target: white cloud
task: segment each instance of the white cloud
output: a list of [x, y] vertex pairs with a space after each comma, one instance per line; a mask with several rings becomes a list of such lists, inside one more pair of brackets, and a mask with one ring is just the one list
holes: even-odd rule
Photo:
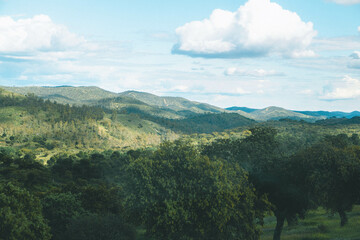
[[348, 62], [348, 67], [354, 69], [360, 69], [360, 60], [355, 60], [351, 61], [349, 64]]
[[348, 67], [354, 69], [360, 69], [360, 51], [355, 51], [349, 56], [353, 59], [348, 63]]
[[284, 76], [284, 74], [283, 73], [272, 70], [257, 69], [253, 70], [246, 70], [234, 67], [229, 67], [231, 68], [226, 69], [224, 73], [225, 75], [230, 76], [236, 75], [237, 76], [244, 76], [257, 77], [276, 76]]
[[37, 15], [32, 18], [25, 18], [16, 20], [8, 16], [0, 17], [0, 52], [5, 52], [9, 53], [16, 52], [29, 52], [34, 51], [65, 50], [69, 48], [76, 47], [85, 43], [84, 39], [70, 32], [65, 26], [56, 24], [46, 15]]
[[327, 0], [338, 4], [348, 5], [357, 4], [359, 4], [360, 2], [360, 0]]
[[360, 33], [360, 27], [359, 25], [358, 30]]
[[248, 91], [247, 91], [240, 87], [237, 87], [235, 93], [243, 95], [244, 94], [249, 94], [252, 92]]
[[173, 53], [204, 57], [235, 58], [243, 57], [260, 56], [271, 54], [281, 55], [287, 57], [311, 57], [315, 55], [308, 47], [317, 33], [313, 28], [313, 24], [310, 22], [304, 23], [296, 13], [284, 9], [279, 5], [268, 0], [249, 0], [246, 4], [240, 7], [236, 12], [232, 12], [219, 9], [214, 10], [209, 18], [201, 21], [196, 21], [190, 22], [176, 29], [179, 40], [173, 49]]
[[317, 39], [314, 40], [312, 46], [315, 51], [341, 51], [345, 50], [347, 51], [351, 51], [355, 49], [359, 49], [360, 47], [360, 42], [358, 37], [351, 36], [349, 37], [339, 37], [335, 38]]
[[351, 54], [350, 57], [352, 57], [354, 59], [360, 59], [360, 51], [353, 51], [355, 52]]
[[345, 76], [340, 82], [334, 83], [324, 87], [324, 92], [320, 99], [327, 100], [338, 100], [353, 99], [359, 97], [360, 97], [360, 80], [353, 78], [349, 76]]
[[298, 93], [305, 95], [312, 95], [314, 92], [314, 90], [310, 89], [306, 89], [301, 91]]

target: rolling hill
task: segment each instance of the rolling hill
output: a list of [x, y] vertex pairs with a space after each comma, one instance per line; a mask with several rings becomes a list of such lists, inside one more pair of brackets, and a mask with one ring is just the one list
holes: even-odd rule
[[[188, 100], [184, 98], [176, 97], [160, 97], [149, 93], [133, 91], [128, 91], [121, 93], [115, 93], [107, 91], [97, 87], [82, 87], [61, 86], [57, 87], [0, 87], [6, 90], [12, 92], [25, 95], [31, 93], [44, 99], [48, 99], [59, 103], [75, 105], [90, 105], [95, 106], [97, 105], [107, 107], [112, 109], [129, 108], [133, 111], [144, 111], [147, 113], [157, 113], [154, 115], [172, 118], [178, 118], [195, 114], [210, 113], [216, 113], [227, 112], [224, 109], [204, 103], [200, 103]], [[129, 99], [138, 100], [133, 102]]]
[[129, 91], [118, 93], [107, 91], [98, 87], [82, 87], [60, 86], [58, 87], [1, 87], [8, 91], [24, 95], [29, 93], [33, 93], [41, 98], [46, 99], [60, 103], [74, 105], [84, 105], [99, 106], [106, 109], [115, 110], [122, 112], [142, 114], [149, 115], [157, 117], [173, 119], [180, 119], [185, 118], [199, 114], [216, 113], [236, 113], [250, 119], [258, 121], [277, 120], [284, 118], [307, 121], [312, 122], [333, 117], [342, 118], [351, 118], [355, 116], [360, 116], [360, 112], [356, 111], [349, 113], [342, 112], [314, 111], [293, 111], [278, 107], [269, 107], [262, 109], [258, 109], [243, 107], [231, 107], [225, 109], [208, 104], [191, 101], [181, 97], [165, 97], [143, 92], [133, 91]]
[[269, 107], [262, 109], [256, 109], [244, 107], [237, 107], [235, 106], [233, 107], [226, 108], [226, 110], [238, 113], [249, 118], [259, 121], [276, 120], [284, 118], [287, 118], [295, 120], [303, 120], [313, 122], [324, 119], [331, 118], [351, 118], [355, 117], [360, 116], [360, 111], [354, 111], [349, 113], [345, 112], [337, 111], [329, 112], [331, 111], [297, 111], [289, 110], [277, 107]]
[[178, 97], [161, 97], [148, 93], [133, 91], [127, 91], [119, 94], [125, 96], [131, 97], [151, 105], [169, 109], [180, 112], [204, 113], [218, 113], [226, 111], [221, 108], [209, 104], [194, 102], [195, 101], [190, 101], [184, 98]]
[[313, 121], [322, 119], [322, 117], [316, 117], [303, 114], [291, 111], [283, 108], [271, 106], [272, 107], [263, 108], [265, 109], [256, 110], [250, 113], [254, 118], [256, 120], [264, 121], [271, 120], [277, 120], [285, 118], [288, 118], [296, 120], [304, 120]]

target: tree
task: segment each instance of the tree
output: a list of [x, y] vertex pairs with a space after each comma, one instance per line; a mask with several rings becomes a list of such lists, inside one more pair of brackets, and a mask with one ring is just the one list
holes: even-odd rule
[[232, 164], [239, 164], [249, 172], [249, 180], [255, 187], [258, 198], [266, 196], [273, 207], [273, 211], [276, 217], [277, 221], [273, 239], [280, 240], [281, 233], [286, 219], [290, 225], [297, 216], [303, 216], [306, 211], [310, 206], [310, 204], [306, 188], [294, 178], [296, 174], [297, 169], [292, 167], [290, 158], [281, 150], [279, 142], [276, 137], [277, 132], [275, 129], [267, 127], [256, 127], [249, 130], [252, 134], [242, 140], [238, 139], [232, 140], [219, 140], [210, 145], [205, 147], [203, 151], [213, 158], [222, 157]]
[[51, 227], [51, 231], [54, 239], [61, 239], [60, 237], [67, 228], [71, 220], [72, 219], [79, 216], [85, 212], [81, 205], [81, 201], [79, 200], [77, 196], [71, 193], [48, 193], [42, 200], [43, 210], [44, 216], [49, 222], [49, 226]]
[[130, 179], [133, 179], [132, 184], [128, 187], [131, 194], [128, 200], [128, 206], [131, 210], [132, 217], [139, 219], [146, 227], [148, 235], [162, 239], [258, 239], [260, 232], [257, 225], [257, 220], [262, 218], [264, 209], [258, 207], [260, 200], [257, 199], [252, 186], [248, 181], [246, 172], [238, 166], [231, 166], [221, 159], [211, 160], [206, 156], [201, 155], [197, 149], [188, 142], [177, 141], [173, 143], [165, 142], [151, 157], [141, 157], [131, 162], [128, 170]]
[[50, 229], [43, 218], [41, 204], [39, 200], [24, 189], [17, 187], [10, 183], [5, 184], [0, 184], [0, 239], [17, 240], [47, 240], [51, 238]]
[[90, 215], [84, 215], [71, 220], [70, 224], [68, 228], [63, 235], [62, 239], [73, 240], [136, 240], [136, 233], [134, 227], [126, 223], [121, 217], [113, 215], [100, 215], [92, 214]]
[[343, 134], [333, 136], [326, 136], [324, 140], [305, 150], [296, 155], [294, 163], [297, 169], [302, 169], [302, 174], [305, 180], [304, 184], [310, 187], [311, 194], [316, 200], [318, 204], [333, 212], [338, 212], [341, 220], [339, 225], [343, 226], [348, 222], [346, 211], [351, 211], [353, 205], [359, 201], [360, 197], [360, 193], [358, 189], [360, 182], [360, 151], [359, 140], [357, 136], [348, 137]]

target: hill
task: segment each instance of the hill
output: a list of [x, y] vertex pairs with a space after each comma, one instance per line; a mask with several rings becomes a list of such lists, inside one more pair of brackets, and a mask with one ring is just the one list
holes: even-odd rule
[[250, 113], [256, 121], [257, 120], [263, 121], [272, 120], [277, 120], [281, 119], [286, 118], [297, 120], [302, 120], [313, 121], [321, 119], [321, 117], [316, 117], [303, 114], [294, 112], [283, 108], [277, 107], [271, 106], [273, 107], [268, 107], [263, 109], [257, 110], [254, 111]]
[[296, 112], [311, 116], [329, 118], [337, 117], [335, 118], [341, 118], [345, 117], [346, 118], [350, 118], [358, 116], [360, 116], [360, 112], [358, 111], [354, 111], [349, 113], [345, 112], [337, 111], [329, 112], [331, 111], [294, 111]]
[[238, 107], [234, 106], [232, 107], [226, 108], [226, 110], [233, 111], [242, 111], [247, 113], [251, 113], [257, 110], [258, 110], [260, 109], [256, 109], [244, 107]]
[[120, 95], [134, 98], [150, 105], [170, 109], [182, 113], [186, 114], [187, 113], [217, 113], [224, 112], [224, 109], [207, 104], [190, 101], [184, 98], [178, 97], [160, 97], [149, 93], [133, 91], [125, 91], [127, 92], [120, 93]]
[[93, 103], [95, 100], [99, 100], [101, 99], [117, 97], [118, 95], [115, 93], [104, 90], [98, 87], [74, 87], [70, 86], [48, 87], [39, 87], [34, 86], [30, 87], [0, 87], [8, 91], [24, 95], [31, 93], [41, 98], [46, 99], [60, 103], [69, 104], [75, 104], [80, 105]]
[[173, 140], [187, 134], [220, 132], [228, 129], [253, 125], [254, 121], [234, 113], [218, 113], [194, 114], [187, 116], [181, 116], [174, 110], [149, 105], [136, 99], [125, 96], [120, 96], [94, 101], [82, 106], [57, 103], [42, 99], [32, 94], [26, 96], [0, 89], [0, 147], [12, 147], [24, 153], [32, 152], [40, 159], [46, 161], [54, 155], [60, 152], [67, 153], [75, 153], [83, 150], [88, 151], [110, 149], [116, 149], [123, 150], [158, 146], [163, 140]]
[[[43, 99], [48, 99], [60, 103], [67, 104], [101, 106], [112, 109], [119, 109], [144, 112], [148, 114], [153, 114], [157, 116], [172, 118], [179, 118], [196, 114], [209, 113], [219, 113], [227, 111], [218, 107], [203, 103], [194, 102], [180, 97], [161, 97], [149, 93], [133, 91], [128, 91], [121, 93], [115, 93], [107, 91], [97, 87], [84, 87], [60, 86], [58, 87], [1, 87], [8, 91], [24, 95], [31, 93]], [[136, 101], [131, 101], [130, 99], [138, 100]]]

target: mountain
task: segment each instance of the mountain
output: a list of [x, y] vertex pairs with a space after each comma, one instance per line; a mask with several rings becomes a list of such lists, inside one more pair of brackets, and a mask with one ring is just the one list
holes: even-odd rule
[[258, 121], [277, 120], [281, 119], [286, 118], [297, 120], [303, 120], [312, 122], [326, 118], [320, 115], [316, 116], [317, 115], [309, 115], [298, 112], [293, 111], [278, 107], [272, 106], [262, 109], [256, 109], [244, 107], [239, 107], [233, 106], [235, 107], [226, 108], [226, 110], [238, 113], [248, 118], [253, 119]]
[[337, 111], [329, 112], [331, 111], [294, 111], [296, 112], [311, 116], [319, 116], [329, 118], [334, 118], [332, 117], [340, 118], [344, 118], [342, 117], [348, 118], [357, 117], [355, 116], [360, 116], [360, 112], [358, 111], [354, 111], [349, 113]]
[[0, 87], [8, 91], [13, 92], [24, 95], [29, 94], [29, 93], [34, 94], [39, 97], [44, 99], [48, 99], [59, 103], [70, 104], [75, 104], [80, 105], [92, 103], [93, 101], [102, 99], [109, 98], [117, 97], [119, 94], [107, 91], [98, 87], [74, 87], [70, 86], [48, 87], [35, 87], [37, 86], [29, 87], [8, 87], [2, 86]]
[[351, 118], [342, 117], [344, 118], [330, 118], [322, 120], [316, 121], [315, 123], [319, 125], [345, 125], [360, 124], [360, 118], [359, 116], [355, 116]]
[[[124, 110], [139, 111], [149, 113], [157, 113], [154, 115], [172, 118], [178, 118], [186, 116], [190, 116], [195, 114], [210, 113], [216, 113], [227, 112], [224, 109], [204, 103], [200, 103], [192, 101], [179, 97], [160, 97], [149, 93], [133, 91], [128, 91], [121, 93], [110, 92], [97, 87], [82, 87], [61, 86], [57, 87], [0, 87], [8, 91], [25, 95], [31, 93], [44, 99], [48, 99], [59, 103], [75, 105], [97, 105], [107, 107], [113, 109], [118, 109], [123, 108]], [[129, 100], [131, 99], [138, 100], [135, 102]]]
[[242, 111], [247, 113], [251, 113], [257, 110], [258, 110], [260, 109], [256, 109], [244, 107], [238, 107], [234, 106], [232, 107], [226, 108], [226, 110], [233, 111]]
[[166, 108], [176, 111], [181, 112], [204, 113], [218, 113], [226, 111], [221, 108], [207, 104], [190, 101], [184, 98], [178, 97], [160, 97], [149, 93], [133, 91], [127, 91], [119, 94], [122, 96], [128, 96], [146, 103], [150, 105]]
[[34, 94], [44, 99], [48, 99], [60, 103], [74, 105], [84, 105], [99, 106], [108, 109], [114, 109], [122, 112], [143, 114], [172, 119], [179, 119], [206, 113], [236, 113], [250, 119], [259, 121], [276, 120], [284, 118], [314, 122], [318, 120], [335, 117], [340, 118], [351, 118], [355, 116], [360, 116], [360, 112], [356, 111], [349, 113], [342, 112], [314, 111], [293, 111], [277, 107], [270, 107], [262, 109], [258, 109], [243, 107], [231, 107], [225, 109], [208, 104], [192, 101], [179, 97], [163, 97], [148, 93], [135, 91], [129, 91], [118, 93], [107, 91], [98, 87], [82, 87], [60, 86], [58, 87], [1, 87], [8, 91], [24, 95], [30, 93]]
[[331, 118], [345, 118], [349, 119], [360, 115], [360, 111], [354, 111], [349, 113], [345, 112], [337, 111], [329, 112], [331, 111], [294, 111], [281, 108], [277, 107], [270, 107], [262, 109], [256, 109], [244, 107], [237, 107], [235, 106], [233, 107], [226, 108], [226, 110], [238, 113], [249, 118], [254, 119], [259, 121], [274, 120], [284, 118], [288, 118], [296, 120], [303, 120], [312, 122], [324, 119]]
[[128, 96], [117, 96], [119, 97], [109, 98], [93, 101], [90, 105], [99, 106], [107, 109], [116, 110], [120, 113], [125, 113], [132, 114], [130, 113], [148, 115], [172, 119], [177, 119], [185, 117], [183, 114], [170, 109], [160, 107], [156, 106], [150, 105], [141, 101]]
[[254, 119], [263, 121], [272, 120], [278, 120], [284, 118], [288, 118], [298, 120], [304, 119], [303, 120], [313, 121], [317, 119], [319, 120], [321, 118], [294, 112], [283, 108], [271, 106], [263, 109], [253, 111], [251, 114], [254, 118]]

